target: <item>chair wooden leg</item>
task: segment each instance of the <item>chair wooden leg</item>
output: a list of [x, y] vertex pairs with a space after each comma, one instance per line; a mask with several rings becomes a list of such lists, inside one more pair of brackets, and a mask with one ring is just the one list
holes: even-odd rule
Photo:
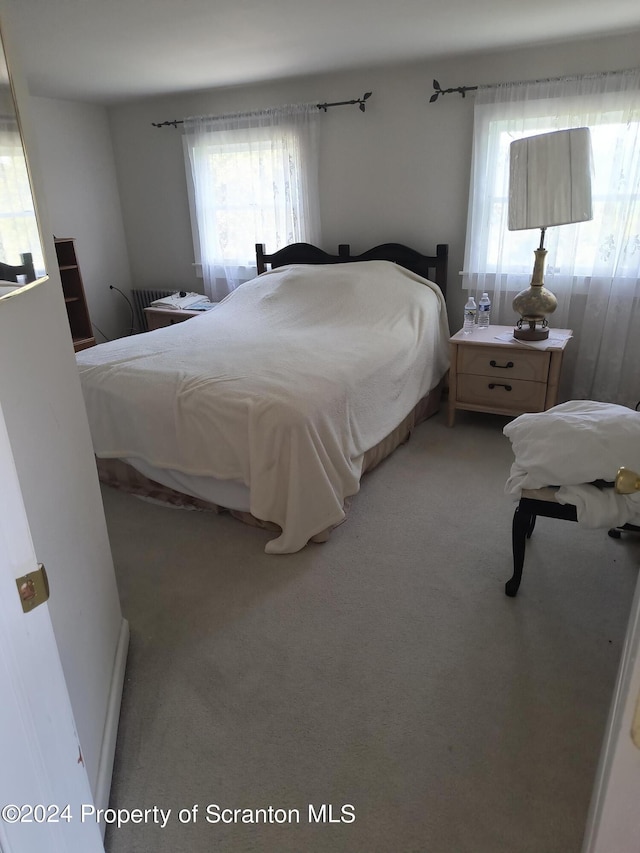
[[620, 539], [623, 531], [630, 531], [636, 533], [640, 533], [640, 526], [635, 525], [627, 523], [619, 527], [613, 528], [608, 530], [609, 537], [616, 539]]
[[535, 523], [536, 516], [530, 512], [525, 510], [519, 505], [515, 510], [512, 523], [512, 546], [514, 571], [512, 577], [505, 583], [505, 594], [510, 597], [516, 597], [521, 581], [525, 554], [526, 540], [532, 533]]
[[531, 538], [531, 536], [534, 530], [537, 516], [532, 514], [530, 517], [530, 521], [526, 536], [527, 539]]

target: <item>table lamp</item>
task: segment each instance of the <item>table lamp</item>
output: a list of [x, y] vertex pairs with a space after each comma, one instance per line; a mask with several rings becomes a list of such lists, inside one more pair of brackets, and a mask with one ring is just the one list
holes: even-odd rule
[[544, 287], [544, 268], [547, 251], [543, 246], [547, 227], [592, 220], [591, 183], [592, 166], [590, 130], [586, 127], [551, 132], [516, 140], [510, 146], [509, 215], [508, 229], [512, 231], [541, 228], [540, 246], [534, 251], [535, 259], [532, 277], [529, 288], [519, 293], [513, 300], [513, 309], [521, 316], [514, 331], [514, 337], [523, 340], [545, 340], [549, 333], [547, 317], [557, 306], [556, 296]]

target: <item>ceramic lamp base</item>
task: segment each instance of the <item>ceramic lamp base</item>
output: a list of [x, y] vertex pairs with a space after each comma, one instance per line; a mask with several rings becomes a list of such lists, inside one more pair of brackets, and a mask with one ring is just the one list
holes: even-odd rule
[[547, 252], [542, 246], [535, 251], [535, 260], [532, 278], [529, 288], [521, 292], [513, 299], [512, 307], [521, 317], [514, 332], [515, 339], [533, 341], [544, 340], [548, 338], [549, 332], [546, 317], [557, 309], [557, 300], [555, 295], [545, 288], [543, 283], [544, 265]]

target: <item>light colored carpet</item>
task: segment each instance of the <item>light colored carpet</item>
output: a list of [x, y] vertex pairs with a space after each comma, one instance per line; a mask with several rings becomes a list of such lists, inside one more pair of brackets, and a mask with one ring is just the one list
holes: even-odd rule
[[[443, 412], [417, 429], [409, 442], [364, 479], [360, 493], [352, 500], [348, 519], [325, 545], [312, 545], [296, 555], [267, 556], [262, 551], [269, 534], [223, 516], [163, 508], [105, 488], [104, 499], [124, 613], [130, 622], [131, 640], [111, 800], [112, 807], [172, 809], [166, 828], [148, 823], [107, 830], [108, 853], [208, 853], [212, 851], [296, 853], [578, 853], [640, 558], [640, 536], [614, 541], [603, 531], [582, 531], [577, 524], [541, 518], [528, 545], [522, 585], [517, 599], [506, 598], [502, 587], [511, 574], [511, 501], [502, 493], [513, 457], [499, 417], [460, 414], [455, 429], [447, 428]], [[214, 824], [205, 819], [208, 803], [227, 808], [298, 809], [300, 823]], [[344, 803], [355, 806], [355, 823], [309, 823], [308, 805], [332, 804], [334, 820]], [[181, 824], [178, 811], [200, 806], [196, 822]]]

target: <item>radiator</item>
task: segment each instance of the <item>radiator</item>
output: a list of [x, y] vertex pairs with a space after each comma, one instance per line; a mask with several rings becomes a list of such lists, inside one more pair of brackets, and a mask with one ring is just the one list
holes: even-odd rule
[[168, 290], [141, 288], [135, 289], [131, 290], [135, 319], [135, 327], [142, 331], [148, 331], [147, 320], [144, 309], [149, 307], [150, 303], [156, 300], [170, 295], [176, 292], [175, 290]]

